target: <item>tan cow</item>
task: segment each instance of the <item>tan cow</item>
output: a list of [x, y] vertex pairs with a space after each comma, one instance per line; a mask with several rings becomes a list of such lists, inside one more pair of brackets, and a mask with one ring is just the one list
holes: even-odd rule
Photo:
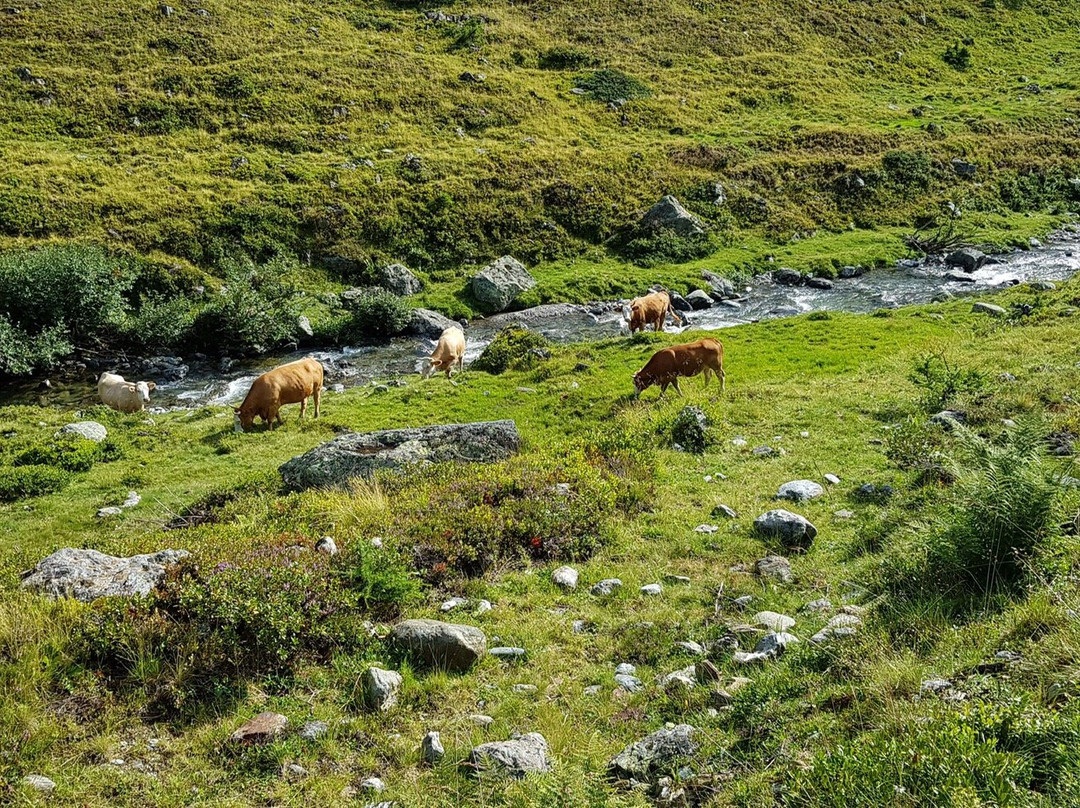
[[631, 335], [639, 330], [645, 330], [646, 326], [652, 325], [654, 331], [663, 332], [667, 315], [670, 313], [677, 323], [682, 324], [682, 320], [672, 307], [669, 294], [665, 291], [658, 291], [633, 300], [630, 305], [630, 317], [629, 328]]
[[451, 371], [456, 366], [458, 370], [463, 369], [463, 360], [466, 348], [465, 334], [459, 326], [448, 326], [441, 334], [435, 349], [428, 359], [428, 363], [421, 372], [423, 378], [428, 379], [438, 371], [445, 371], [447, 378], [451, 380]]
[[704, 372], [706, 387], [711, 373], [715, 373], [721, 383], [721, 391], [725, 390], [726, 382], [723, 367], [723, 347], [719, 339], [707, 338], [696, 342], [668, 347], [657, 351], [640, 371], [634, 375], [634, 384], [637, 396], [651, 385], [658, 384], [661, 389], [661, 397], [669, 385], [673, 385], [681, 396], [681, 391], [678, 384], [679, 377], [691, 377]]
[[318, 419], [320, 412], [320, 400], [324, 374], [322, 365], [311, 356], [275, 368], [259, 376], [253, 383], [242, 404], [235, 409], [235, 431], [246, 431], [258, 416], [272, 429], [275, 421], [281, 425], [280, 408], [285, 404], [300, 403], [300, 420], [306, 412], [307, 398], [312, 396], [314, 405], [314, 417]]
[[155, 383], [146, 381], [128, 382], [120, 375], [102, 371], [97, 383], [98, 394], [101, 401], [109, 407], [122, 412], [131, 413], [143, 410], [149, 401], [150, 392], [157, 388]]

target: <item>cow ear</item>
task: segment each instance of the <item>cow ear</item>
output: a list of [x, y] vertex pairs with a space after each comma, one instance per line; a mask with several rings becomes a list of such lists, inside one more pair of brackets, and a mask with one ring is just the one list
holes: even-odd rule
[[147, 383], [148, 390], [152, 391], [156, 389], [156, 383], [152, 381]]
[[240, 413], [240, 407], [235, 407], [233, 408], [235, 413], [238, 414]]

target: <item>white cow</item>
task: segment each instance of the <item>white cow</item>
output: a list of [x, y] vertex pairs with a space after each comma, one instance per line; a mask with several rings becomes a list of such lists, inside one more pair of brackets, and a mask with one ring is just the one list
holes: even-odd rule
[[449, 326], [441, 334], [435, 349], [427, 360], [428, 363], [421, 372], [424, 379], [430, 378], [433, 374], [439, 371], [445, 371], [447, 378], [451, 379], [451, 371], [456, 365], [459, 370], [463, 367], [463, 360], [466, 348], [465, 336], [461, 328], [457, 326]]
[[149, 401], [150, 392], [156, 388], [156, 383], [147, 381], [131, 382], [125, 381], [123, 377], [117, 374], [104, 372], [99, 377], [97, 385], [99, 397], [104, 404], [121, 412], [130, 413], [141, 411]]

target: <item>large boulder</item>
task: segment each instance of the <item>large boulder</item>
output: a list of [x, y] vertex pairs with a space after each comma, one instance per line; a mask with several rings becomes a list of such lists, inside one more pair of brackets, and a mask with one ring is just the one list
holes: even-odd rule
[[437, 339], [446, 328], [459, 325], [458, 323], [433, 310], [419, 308], [414, 310], [409, 328], [410, 332], [416, 335]]
[[802, 273], [790, 268], [781, 268], [776, 270], [772, 273], [772, 277], [775, 283], [787, 286], [798, 286], [803, 284], [806, 280]]
[[683, 237], [689, 237], [703, 234], [705, 230], [700, 221], [681, 204], [674, 196], [666, 195], [643, 215], [639, 223], [640, 227], [647, 230], [668, 229]]
[[505, 741], [484, 743], [474, 748], [470, 754], [470, 766], [477, 772], [489, 772], [520, 779], [531, 773], [541, 773], [549, 771], [551, 767], [546, 739], [540, 733], [532, 732]]
[[693, 310], [702, 310], [710, 308], [713, 304], [713, 299], [707, 292], [698, 289], [689, 293], [684, 300], [689, 303]]
[[107, 429], [101, 424], [94, 421], [83, 421], [65, 425], [58, 431], [57, 435], [71, 435], [73, 434], [88, 440], [99, 443], [105, 441], [107, 437]]
[[672, 772], [695, 755], [699, 745], [692, 739], [697, 730], [689, 724], [680, 724], [671, 729], [659, 730], [628, 746], [608, 763], [609, 772], [614, 776], [623, 779], [632, 779], [646, 781], [657, 775]]
[[489, 462], [503, 460], [517, 453], [521, 440], [513, 420], [497, 421], [385, 430], [373, 432], [344, 434], [286, 462], [279, 469], [287, 490], [298, 491], [316, 487], [340, 487], [355, 477], [369, 477], [379, 469], [398, 469], [416, 463], [424, 464], [444, 461]]
[[475, 275], [471, 281], [471, 290], [474, 297], [489, 311], [500, 312], [504, 310], [523, 293], [535, 287], [536, 283], [523, 264], [511, 256], [502, 256]]
[[766, 538], [779, 539], [785, 547], [808, 548], [817, 534], [817, 528], [801, 515], [795, 514], [783, 509], [775, 509], [767, 512], [756, 519], [754, 523], [755, 532], [760, 536]]
[[987, 256], [979, 250], [971, 247], [966, 247], [955, 250], [946, 257], [946, 264], [951, 267], [957, 267], [967, 272], [971, 273], [982, 267], [987, 262]]
[[483, 324], [489, 327], [500, 328], [513, 323], [531, 324], [548, 319], [555, 320], [571, 317], [593, 318], [587, 307], [579, 304], [561, 303], [551, 303], [528, 308], [518, 311], [494, 315], [483, 320]]
[[702, 278], [708, 282], [714, 293], [724, 299], [730, 299], [740, 297], [732, 281], [726, 278], [706, 270], [701, 273]]
[[413, 619], [401, 622], [393, 628], [388, 636], [388, 642], [392, 648], [422, 665], [459, 672], [467, 670], [486, 653], [486, 635], [476, 627], [425, 619]]
[[190, 554], [185, 550], [164, 550], [156, 553], [129, 557], [114, 557], [89, 549], [64, 548], [56, 552], [39, 562], [35, 568], [25, 575], [22, 584], [24, 588], [56, 597], [72, 597], [86, 603], [102, 597], [146, 595], [162, 580], [168, 567]]
[[399, 263], [391, 263], [379, 269], [379, 284], [398, 296], [408, 296], [418, 293], [422, 288], [422, 283], [409, 268]]

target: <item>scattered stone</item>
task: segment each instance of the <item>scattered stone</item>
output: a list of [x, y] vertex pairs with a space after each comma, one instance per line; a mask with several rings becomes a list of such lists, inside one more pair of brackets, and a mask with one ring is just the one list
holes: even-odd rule
[[854, 512], [849, 510], [843, 509], [841, 510], [833, 511], [833, 515], [841, 519], [850, 519], [855, 516]]
[[365, 699], [368, 706], [378, 712], [387, 712], [397, 704], [399, 692], [404, 679], [398, 672], [370, 666], [365, 673], [363, 682]]
[[484, 727], [491, 725], [494, 720], [491, 716], [480, 714], [473, 714], [468, 717], [471, 722], [479, 726]]
[[333, 556], [339, 552], [335, 541], [332, 536], [324, 536], [315, 544], [315, 550], [326, 555]]
[[745, 610], [754, 599], [753, 595], [744, 595], [734, 599], [733, 604], [735, 608], [741, 611]]
[[748, 445], [748, 441], [744, 438], [740, 437], [736, 437], [731, 440], [732, 445], [739, 447], [744, 447]]
[[806, 281], [806, 285], [811, 288], [822, 290], [830, 290], [834, 288], [834, 282], [828, 279], [817, 277], [809, 277]]
[[189, 553], [183, 550], [165, 550], [152, 554], [123, 557], [108, 556], [95, 550], [64, 548], [43, 559], [21, 582], [24, 588], [56, 597], [72, 597], [83, 602], [89, 602], [102, 597], [146, 595], [165, 577], [167, 567], [187, 557]]
[[459, 324], [439, 313], [429, 309], [419, 308], [413, 310], [409, 328], [410, 332], [416, 335], [436, 339], [440, 336], [445, 329]]
[[324, 736], [328, 733], [329, 729], [327, 722], [319, 720], [305, 722], [299, 733], [300, 737], [306, 740], [316, 740]]
[[994, 304], [983, 302], [977, 302], [972, 305], [972, 313], [982, 313], [997, 317], [1006, 317], [1007, 311], [1002, 307]]
[[613, 677], [616, 683], [625, 690], [632, 693], [642, 690], [645, 684], [637, 677], [631, 674], [618, 673]]
[[807, 549], [817, 534], [817, 530], [815, 526], [802, 516], [782, 509], [765, 512], [754, 521], [755, 532], [760, 536], [766, 538], [779, 538], [785, 547]]
[[490, 772], [505, 775], [517, 779], [523, 778], [529, 773], [542, 773], [550, 770], [551, 764], [548, 755], [549, 748], [545, 738], [539, 733], [533, 732], [518, 736], [513, 736], [510, 740], [499, 742], [489, 742], [475, 747], [470, 754], [470, 764], [476, 772]]
[[511, 256], [506, 255], [490, 264], [473, 277], [470, 283], [472, 294], [488, 311], [499, 312], [505, 310], [515, 299], [536, 286], [536, 281], [521, 263]]
[[500, 646], [489, 649], [488, 654], [503, 661], [515, 661], [524, 658], [526, 654], [526, 649], [519, 647]]
[[960, 158], [952, 158], [951, 165], [954, 171], [958, 176], [965, 177], [973, 177], [977, 172], [977, 165], [966, 161]]
[[949, 689], [953, 686], [951, 681], [941, 678], [933, 678], [922, 681], [920, 688], [923, 692], [932, 692], [936, 693], [943, 692]]
[[713, 300], [710, 295], [702, 290], [698, 289], [689, 293], [685, 299], [690, 305], [693, 310], [702, 310], [710, 308], [713, 304]]
[[478, 603], [474, 615], [479, 616], [489, 611], [493, 608], [491, 602], [485, 599], [481, 599]]
[[776, 499], [787, 499], [796, 502], [801, 502], [819, 497], [824, 494], [824, 490], [820, 484], [810, 480], [796, 480], [785, 483], [781, 485], [776, 495]]
[[38, 774], [28, 774], [22, 778], [22, 782], [36, 791], [43, 794], [50, 794], [56, 789], [56, 783], [48, 777]]
[[694, 528], [694, 532], [705, 534], [711, 534], [716, 532], [720, 529], [717, 525], [707, 524], [701, 524]]
[[1052, 291], [1056, 289], [1056, 284], [1051, 281], [1045, 280], [1033, 280], [1028, 283], [1029, 288], [1038, 291]]
[[[964, 283], [975, 283], [976, 279], [972, 276], [958, 270], [953, 270], [948, 272], [943, 276], [945, 280]], [[943, 292], [939, 296], [935, 296], [934, 302], [945, 302], [952, 299], [952, 295], [947, 292]]]
[[636, 667], [630, 663], [621, 663], [616, 666], [615, 673], [618, 674], [632, 675], [636, 673]]
[[805, 605], [802, 610], [804, 611], [827, 612], [832, 610], [832, 604], [830, 600], [826, 598], [822, 598], [810, 602]]
[[538, 689], [536, 685], [528, 684], [515, 684], [511, 687], [513, 692], [523, 694], [534, 694], [538, 692]]
[[770, 555], [755, 562], [755, 567], [757, 574], [761, 577], [776, 580], [782, 583], [790, 583], [793, 578], [790, 563], [786, 558], [775, 555]]
[[966, 416], [958, 411], [944, 410], [930, 417], [931, 422], [949, 429], [953, 428], [959, 424], [964, 424], [966, 421]]
[[718, 518], [723, 517], [729, 519], [737, 519], [737, 512], [729, 506], [725, 504], [718, 504], [713, 509], [710, 514], [712, 518]]
[[770, 446], [764, 445], [762, 446], [756, 447], [751, 451], [752, 455], [760, 457], [765, 457], [770, 456], [776, 453]]
[[968, 273], [973, 273], [987, 263], [987, 257], [984, 253], [977, 249], [969, 247], [965, 247], [954, 251], [946, 257], [946, 265], [950, 267], [957, 267]]
[[622, 779], [648, 780], [655, 775], [672, 771], [695, 755], [698, 750], [698, 744], [692, 739], [697, 730], [689, 724], [681, 724], [669, 729], [659, 730], [634, 743], [629, 745], [611, 760], [608, 765], [609, 772], [615, 777]]
[[834, 474], [829, 473], [824, 475], [825, 481], [831, 485], [838, 485], [841, 481], [839, 477]]
[[96, 518], [102, 519], [120, 515], [122, 513], [121, 508], [113, 506], [105, 507], [98, 510], [95, 514]]
[[771, 611], [762, 611], [755, 614], [752, 619], [754, 623], [765, 627], [775, 632], [784, 632], [793, 627], [796, 621], [792, 617]]
[[429, 731], [423, 738], [421, 744], [421, 758], [425, 763], [432, 764], [438, 763], [445, 756], [445, 750], [441, 742], [440, 733], [436, 731]]
[[781, 268], [772, 272], [772, 278], [775, 283], [786, 286], [798, 286], [803, 284], [805, 280], [803, 275], [799, 272], [793, 269], [787, 268]]
[[651, 230], [662, 229], [670, 230], [683, 237], [702, 235], [705, 231], [699, 219], [686, 209], [674, 196], [665, 195], [643, 215], [639, 223], [640, 227]]
[[442, 668], [452, 671], [466, 671], [486, 653], [486, 637], [479, 628], [424, 619], [413, 619], [401, 622], [393, 628], [387, 638], [391, 647], [424, 665]]
[[271, 712], [263, 712], [249, 720], [239, 727], [230, 737], [231, 742], [247, 745], [257, 745], [267, 743], [284, 734], [288, 726], [288, 718], [282, 714]]
[[58, 431], [57, 435], [65, 435], [72, 434], [77, 435], [87, 440], [99, 443], [105, 441], [107, 437], [107, 430], [102, 424], [92, 421], [84, 421], [67, 424]]
[[695, 641], [677, 641], [673, 644], [682, 650], [694, 655], [704, 655], [706, 652], [704, 647]]
[[703, 682], [718, 682], [721, 678], [721, 674], [715, 665], [709, 659], [702, 659], [695, 663], [694, 669], [696, 680]]
[[569, 566], [561, 566], [552, 573], [552, 583], [563, 590], [574, 590], [577, 586], [579, 575], [577, 570]]
[[694, 664], [681, 669], [662, 676], [658, 679], [658, 684], [663, 691], [668, 692], [679, 689], [686, 690], [691, 690], [697, 685], [696, 670]]
[[129, 491], [125, 499], [120, 507], [126, 509], [137, 506], [141, 501], [141, 496], [135, 491]]
[[609, 596], [622, 586], [622, 581], [617, 578], [613, 578], [600, 581], [591, 588], [591, 594], [599, 596]]
[[662, 594], [662, 586], [658, 582], [640, 587], [640, 593], [649, 596], [658, 596]]
[[589, 696], [594, 696], [599, 694], [602, 689], [602, 685], [591, 685], [583, 688], [583, 694]]
[[309, 773], [307, 769], [300, 765], [295, 763], [291, 763], [284, 766], [283, 773], [287, 779], [295, 781], [301, 780], [307, 777]]
[[363, 790], [375, 793], [380, 793], [386, 789], [386, 784], [379, 778], [373, 777], [366, 779], [360, 783], [360, 789]]
[[440, 611], [446, 613], [465, 605], [469, 602], [467, 599], [459, 597], [452, 597], [440, 605]]

